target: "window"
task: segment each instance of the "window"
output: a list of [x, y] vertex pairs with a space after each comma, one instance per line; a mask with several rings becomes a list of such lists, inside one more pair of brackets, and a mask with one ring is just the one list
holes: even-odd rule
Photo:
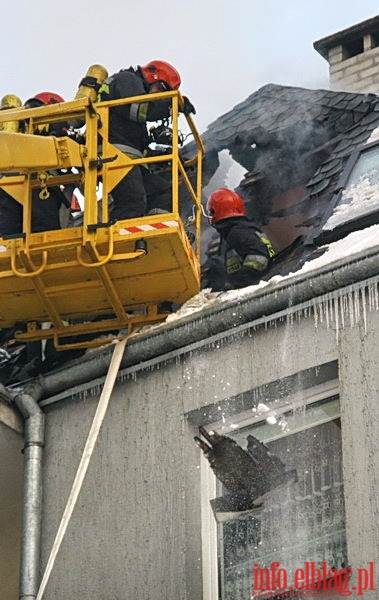
[[364, 51], [363, 37], [359, 37], [343, 44], [342, 48], [343, 52], [343, 61], [357, 55], [363, 53]]
[[359, 230], [379, 222], [379, 143], [375, 142], [364, 147], [352, 154], [339, 181], [329, 209], [323, 220], [322, 226], [315, 238], [316, 242], [326, 243], [340, 239], [353, 230]]
[[371, 48], [374, 48], [379, 46], [379, 32], [377, 31], [375, 31], [370, 34], [371, 36]]
[[[244, 417], [238, 425], [238, 415], [229, 431], [221, 431], [246, 449], [248, 436], [252, 435], [267, 445], [272, 453], [280, 458], [288, 470], [296, 468], [298, 481], [284, 489], [274, 491], [259, 508], [229, 518], [217, 525], [218, 542], [219, 598], [223, 600], [246, 600], [253, 597], [252, 590], [254, 583], [254, 566], [264, 569], [276, 562], [285, 570], [289, 587], [296, 569], [303, 568], [305, 563], [320, 565], [324, 562], [330, 567], [340, 569], [347, 564], [343, 500], [341, 443], [338, 395], [332, 395], [320, 400], [318, 395], [310, 395], [307, 401], [288, 407], [288, 402], [277, 405], [259, 403], [256, 408], [255, 414], [248, 425]], [[225, 492], [218, 481], [217, 497]], [[203, 468], [208, 468], [204, 460]]]

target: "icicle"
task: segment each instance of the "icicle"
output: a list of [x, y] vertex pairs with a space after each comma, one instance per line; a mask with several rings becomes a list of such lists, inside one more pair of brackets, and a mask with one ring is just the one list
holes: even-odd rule
[[378, 285], [375, 283], [373, 283], [373, 284], [369, 286], [369, 293], [371, 300], [371, 310], [375, 310], [377, 309], [378, 291]]
[[324, 304], [322, 300], [320, 302], [319, 300], [318, 306], [319, 314], [319, 318], [320, 324], [323, 324], [324, 320]]
[[341, 326], [343, 330], [345, 327], [345, 311], [346, 301], [346, 297], [347, 296], [343, 295], [339, 297], [340, 310], [341, 322]]
[[330, 322], [329, 307], [329, 299], [326, 299], [325, 303], [325, 307], [326, 325], [326, 326], [329, 331], [330, 326]]
[[339, 298], [338, 296], [333, 298], [334, 312], [335, 327], [336, 335], [336, 341], [338, 345], [339, 337]]
[[353, 296], [352, 291], [349, 291], [348, 295], [349, 307], [349, 311], [350, 325], [351, 329], [353, 327], [355, 323], [354, 314], [354, 307]]
[[317, 330], [318, 327], [318, 320], [319, 322], [318, 315], [318, 306], [314, 300], [313, 301], [312, 305], [313, 309], [314, 321], [314, 325]]
[[366, 302], [366, 298], [365, 289], [363, 288], [361, 288], [361, 295], [362, 311], [363, 315], [364, 327], [365, 334], [367, 334], [367, 321]]
[[355, 322], [358, 323], [360, 317], [360, 313], [359, 294], [359, 289], [354, 289], [354, 308], [355, 318]]
[[370, 284], [367, 289], [368, 301], [368, 305], [369, 311], [373, 310], [373, 286], [374, 285]]

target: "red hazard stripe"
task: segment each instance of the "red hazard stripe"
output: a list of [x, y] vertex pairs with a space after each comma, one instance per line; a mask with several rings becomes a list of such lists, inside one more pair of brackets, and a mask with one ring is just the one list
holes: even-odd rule
[[155, 223], [157, 224], [153, 224], [153, 227], [157, 229], [161, 229], [170, 227], [172, 225], [168, 225], [165, 223]]
[[134, 233], [141, 231], [141, 229], [135, 226], [134, 227], [130, 227], [126, 229], [122, 230], [123, 231], [127, 232]]
[[132, 226], [127, 228], [123, 228], [119, 230], [120, 235], [134, 233], [150, 231], [156, 229], [158, 230], [173, 227], [178, 227], [179, 223], [176, 221], [165, 221], [167, 222], [162, 222], [137, 226]]

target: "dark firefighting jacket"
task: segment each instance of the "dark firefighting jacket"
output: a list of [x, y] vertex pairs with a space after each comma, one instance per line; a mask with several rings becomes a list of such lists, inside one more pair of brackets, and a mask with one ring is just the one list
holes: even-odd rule
[[[109, 141], [127, 153], [136, 149], [141, 153], [148, 148], [149, 139], [146, 122], [164, 119], [169, 117], [171, 104], [171, 99], [159, 99], [159, 100], [134, 103], [111, 108], [110, 112]], [[130, 67], [112, 75], [106, 79], [99, 91], [99, 101], [127, 98], [148, 94], [148, 87], [138, 69]]]
[[234, 289], [248, 286], [258, 282], [267, 270], [272, 259], [275, 255], [275, 251], [269, 239], [251, 220], [244, 216], [238, 216], [219, 221], [215, 226], [221, 237], [209, 247], [207, 260], [204, 265], [203, 287], [210, 287], [214, 290]]

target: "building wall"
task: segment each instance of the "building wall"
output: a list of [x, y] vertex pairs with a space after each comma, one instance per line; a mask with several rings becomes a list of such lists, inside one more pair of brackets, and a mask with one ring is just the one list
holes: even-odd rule
[[[8, 408], [0, 405], [0, 488], [0, 599], [15, 600], [19, 598], [18, 589], [19, 567], [19, 561], [21, 541], [22, 486], [23, 457], [21, 452], [23, 445], [23, 439], [20, 431], [13, 429], [16, 423], [9, 420], [10, 414], [5, 415], [3, 410]], [[9, 422], [8, 427], [1, 420]]]
[[363, 93], [367, 92], [374, 93], [379, 93], [379, 47], [372, 48], [349, 58], [344, 58], [343, 47], [341, 44], [329, 50], [329, 55], [330, 89], [337, 91], [345, 91]]
[[[298, 318], [284, 319], [202, 347], [167, 363], [136, 374], [117, 383], [81, 493], [46, 590], [46, 600], [80, 595], [81, 600], [111, 600], [164, 598], [168, 600], [215, 600], [202, 595], [200, 452], [192, 441], [198, 425], [213, 422], [221, 406], [227, 419], [234, 414], [237, 400], [253, 389], [258, 394], [273, 382], [283, 382], [282, 394], [286, 393], [289, 378], [296, 382], [298, 373], [310, 370], [317, 376], [319, 365], [335, 361], [339, 363], [349, 559], [353, 567], [363, 567], [370, 561], [377, 563], [377, 505], [378, 423], [377, 397], [379, 389], [379, 376], [377, 372], [379, 313], [374, 311], [361, 312], [353, 326], [337, 327], [330, 314], [315, 318], [309, 311]], [[45, 453], [43, 538], [42, 559], [45, 565], [73, 481], [98, 400], [98, 391], [94, 390], [93, 395], [59, 402], [46, 407], [47, 421], [47, 440]], [[372, 592], [366, 592], [365, 599], [373, 600]]]
[[[379, 449], [378, 441], [379, 427], [379, 410], [378, 401], [379, 379], [378, 361], [379, 357], [378, 342], [378, 313], [370, 315], [366, 328], [362, 322], [355, 328], [346, 330], [340, 340], [339, 364], [340, 378], [342, 437], [344, 464], [344, 481], [346, 512], [347, 517], [346, 522], [348, 553], [351, 564], [357, 567], [365, 567], [372, 560], [377, 568], [379, 556]], [[378, 596], [372, 591], [365, 594], [370, 600]]]

